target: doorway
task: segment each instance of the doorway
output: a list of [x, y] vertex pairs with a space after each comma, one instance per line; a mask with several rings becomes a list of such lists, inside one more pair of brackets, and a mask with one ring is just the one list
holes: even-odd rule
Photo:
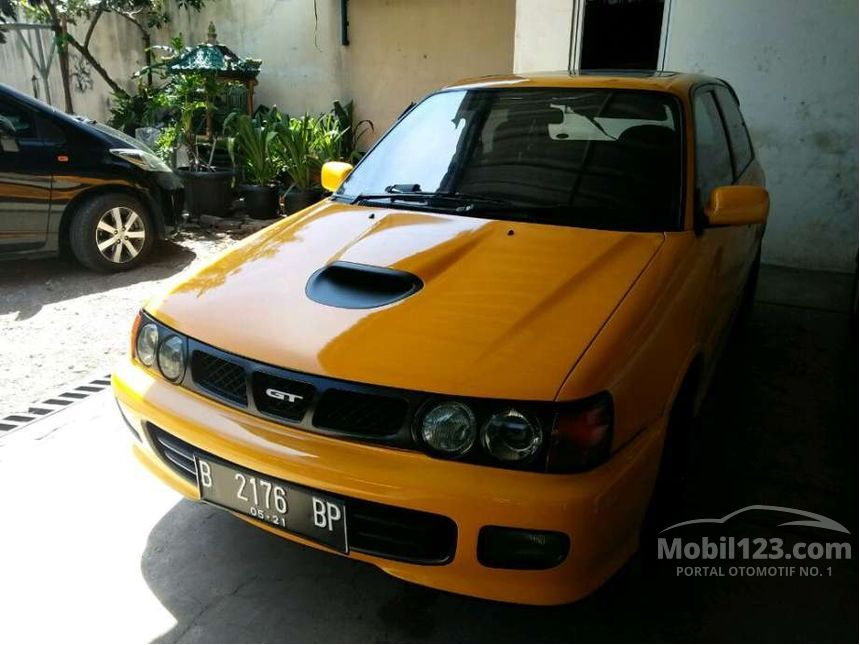
[[664, 20], [664, 10], [669, 3], [663, 0], [580, 0], [577, 4], [576, 29], [578, 45], [574, 60], [579, 62], [578, 69], [633, 69], [654, 70], [663, 66], [659, 62]]

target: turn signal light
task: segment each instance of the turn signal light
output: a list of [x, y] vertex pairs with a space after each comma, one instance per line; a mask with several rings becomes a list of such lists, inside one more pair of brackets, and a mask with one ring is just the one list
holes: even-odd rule
[[547, 465], [548, 472], [579, 472], [591, 469], [607, 460], [611, 452], [614, 419], [612, 397], [607, 393], [602, 393], [594, 397], [562, 409], [555, 415], [551, 436]]

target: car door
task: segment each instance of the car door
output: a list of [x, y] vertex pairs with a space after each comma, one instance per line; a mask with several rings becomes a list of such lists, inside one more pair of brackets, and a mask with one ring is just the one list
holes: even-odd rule
[[33, 109], [0, 94], [0, 253], [38, 249], [46, 244], [50, 213], [53, 171], [57, 141], [40, 136], [38, 122], [43, 121]]
[[702, 214], [713, 189], [737, 183], [737, 177], [728, 135], [715, 91], [717, 86], [708, 85], [697, 88], [693, 95], [693, 116], [695, 132], [696, 204], [703, 227], [698, 239], [699, 259], [708, 275], [705, 291], [702, 295], [705, 300], [704, 306], [705, 342], [707, 351], [712, 351], [720, 340], [738, 304], [749, 265], [748, 255], [751, 241], [756, 236], [751, 226], [708, 227]]

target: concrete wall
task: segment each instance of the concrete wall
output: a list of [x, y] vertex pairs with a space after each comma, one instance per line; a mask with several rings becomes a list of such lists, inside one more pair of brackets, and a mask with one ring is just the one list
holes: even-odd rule
[[460, 78], [497, 73], [510, 73], [513, 65], [515, 0], [352, 0], [349, 4], [350, 46], [343, 51], [350, 93], [355, 98], [358, 117], [373, 120], [378, 135], [413, 101], [418, 100], [430, 91]]
[[736, 89], [755, 144], [767, 174], [772, 206], [763, 253], [766, 262], [791, 266], [854, 271], [857, 251], [858, 229], [858, 6], [856, 0], [720, 0], [673, 0], [671, 9], [666, 57], [666, 68], [705, 72], [726, 79]]
[[[353, 0], [349, 4], [349, 47], [340, 46], [340, 0], [241, 0], [213, 0], [201, 13], [174, 10], [171, 25], [153, 35], [154, 44], [166, 44], [172, 35], [182, 32], [187, 45], [204, 41], [210, 20], [216, 24], [219, 40], [241, 55], [264, 59], [256, 95], [257, 102], [276, 106], [290, 114], [326, 111], [334, 99], [355, 100], [358, 117], [372, 119], [379, 136], [409, 103], [441, 85], [465, 76], [510, 72], [512, 68], [515, 0]], [[92, 47], [95, 53], [116, 80], [132, 90], [131, 74], [143, 66], [144, 56], [139, 36], [127, 22], [108, 14], [97, 25]], [[0, 80], [31, 94], [34, 69], [16, 36], [11, 37], [8, 44], [0, 47]], [[108, 114], [108, 88], [93, 71], [94, 89], [73, 93], [74, 111], [104, 121]], [[58, 66], [55, 61], [51, 82], [53, 105], [64, 106]], [[43, 42], [51, 42], [46, 33]], [[45, 98], [40, 85], [40, 98]]]
[[517, 0], [516, 7], [515, 44], [513, 70], [518, 73], [540, 71], [561, 70], [568, 69], [574, 4], [574, 0]]
[[[140, 39], [131, 24], [108, 15], [103, 17], [97, 25], [97, 37], [93, 40], [91, 49], [99, 60], [112, 72], [114, 78], [128, 89], [134, 88], [134, 84], [130, 79], [131, 74], [144, 64], [144, 56]], [[33, 75], [37, 76], [38, 98], [46, 101], [46, 93], [40, 77], [18, 35], [8, 32], [6, 44], [0, 46], [0, 81], [33, 96]], [[107, 116], [109, 88], [95, 71], [91, 71], [92, 88], [76, 89], [74, 79], [72, 85], [72, 99], [74, 112], [102, 120]], [[63, 91], [60, 77], [59, 64], [55, 54], [49, 79], [49, 86], [52, 104], [62, 109], [64, 105]], [[29, 30], [21, 33], [28, 42], [34, 53], [38, 51], [37, 40], [41, 39], [45, 56], [49, 51], [54, 35], [50, 32]], [[76, 52], [71, 52], [72, 73], [79, 57]], [[77, 38], [82, 39], [83, 35], [73, 28]]]

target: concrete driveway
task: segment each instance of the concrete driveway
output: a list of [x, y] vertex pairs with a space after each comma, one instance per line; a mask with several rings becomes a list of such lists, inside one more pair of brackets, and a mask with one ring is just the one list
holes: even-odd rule
[[[0, 642], [135, 641], [179, 642], [364, 641], [844, 641], [857, 639], [857, 326], [851, 315], [851, 278], [768, 270], [764, 274], [751, 326], [728, 346], [702, 413], [701, 440], [685, 511], [688, 517], [717, 517], [753, 503], [793, 507], [827, 516], [849, 528], [852, 559], [828, 563], [832, 571], [814, 576], [746, 576], [700, 577], [677, 575], [674, 563], [646, 567], [638, 557], [593, 596], [573, 605], [554, 608], [516, 607], [437, 592], [392, 579], [371, 566], [315, 551], [264, 533], [215, 508], [186, 501], [149, 476], [130, 455], [128, 436], [107, 390], [0, 439]], [[773, 535], [765, 517], [739, 517], [734, 530]], [[799, 526], [788, 533], [815, 535]]]

